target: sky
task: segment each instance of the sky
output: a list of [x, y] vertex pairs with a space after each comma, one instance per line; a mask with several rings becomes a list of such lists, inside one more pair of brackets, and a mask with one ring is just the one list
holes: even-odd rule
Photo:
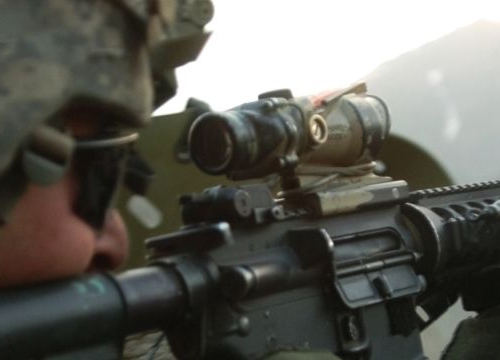
[[290, 88], [295, 96], [309, 95], [329, 89], [344, 87], [362, 78], [381, 64], [415, 48], [480, 19], [500, 21], [500, 1], [484, 0], [467, 1], [429, 0], [410, 1], [380, 0], [213, 0], [216, 15], [207, 27], [213, 33], [198, 60], [177, 70], [179, 87], [177, 96], [156, 111], [155, 115], [182, 111], [189, 97], [196, 97], [209, 103], [214, 110], [225, 110], [241, 103], [256, 100], [259, 93], [281, 88]]

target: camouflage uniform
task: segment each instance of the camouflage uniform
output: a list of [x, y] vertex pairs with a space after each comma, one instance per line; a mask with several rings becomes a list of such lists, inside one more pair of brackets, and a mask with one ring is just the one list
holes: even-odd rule
[[171, 352], [165, 335], [161, 332], [153, 332], [151, 333], [144, 333], [128, 337], [125, 346], [123, 360], [175, 360], [175, 358]]
[[[124, 360], [175, 360], [175, 356], [171, 352], [166, 338], [164, 334], [160, 332], [153, 332], [130, 336], [127, 340], [124, 352]], [[262, 360], [341, 360], [337, 356], [325, 351], [280, 351], [267, 356]]]

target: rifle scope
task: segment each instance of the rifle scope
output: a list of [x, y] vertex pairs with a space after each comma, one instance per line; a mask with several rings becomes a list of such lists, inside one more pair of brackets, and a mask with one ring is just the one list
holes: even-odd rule
[[224, 112], [208, 112], [199, 117], [192, 125], [189, 136], [189, 145], [191, 157], [197, 166], [204, 172], [215, 175], [225, 174], [230, 178], [236, 180], [255, 178], [295, 167], [300, 163], [307, 163], [329, 166], [346, 166], [373, 161], [390, 129], [389, 115], [386, 104], [379, 98], [365, 94], [346, 93], [336, 97], [318, 96], [313, 97], [285, 98], [271, 97], [244, 104]]

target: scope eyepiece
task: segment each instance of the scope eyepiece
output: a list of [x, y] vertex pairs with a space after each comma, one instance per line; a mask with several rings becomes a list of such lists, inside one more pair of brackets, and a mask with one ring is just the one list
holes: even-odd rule
[[298, 105], [283, 98], [270, 98], [247, 103], [226, 112], [211, 112], [201, 115], [192, 125], [189, 135], [189, 147], [192, 159], [201, 170], [207, 173], [216, 175], [224, 174], [235, 180], [249, 179], [264, 176], [290, 166], [297, 164], [299, 155], [312, 140], [321, 141], [318, 134], [309, 134], [305, 129], [305, 123], [304, 110]]
[[198, 167], [207, 173], [215, 175], [219, 175], [251, 165], [251, 161], [255, 154], [255, 140], [254, 132], [250, 123], [246, 122], [243, 115], [230, 111], [225, 112], [209, 112], [199, 117], [192, 125], [189, 135], [189, 146], [192, 159]]

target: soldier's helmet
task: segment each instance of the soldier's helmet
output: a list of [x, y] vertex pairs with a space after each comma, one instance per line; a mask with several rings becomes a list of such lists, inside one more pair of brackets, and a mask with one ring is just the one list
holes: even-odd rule
[[[203, 31], [204, 25], [212, 18], [213, 10], [210, 0], [0, 0], [0, 217], [5, 220], [9, 210], [22, 193], [28, 182], [44, 185], [52, 184], [63, 176], [72, 160], [81, 151], [87, 162], [91, 163], [95, 149], [114, 148], [134, 140], [136, 136], [130, 130], [147, 124], [154, 108], [174, 95], [176, 87], [174, 68], [196, 58], [209, 35]], [[95, 112], [102, 121], [98, 136], [92, 139], [75, 140], [65, 129], [61, 121], [65, 112], [80, 113]], [[87, 182], [87, 187], [94, 189], [110, 180], [106, 178], [112, 160], [118, 156], [115, 150], [99, 173], [87, 174], [89, 178], [101, 178], [100, 182]], [[79, 211], [94, 211], [103, 205], [86, 202]], [[94, 202], [102, 201], [95, 197]], [[110, 186], [103, 191], [109, 192]]]

